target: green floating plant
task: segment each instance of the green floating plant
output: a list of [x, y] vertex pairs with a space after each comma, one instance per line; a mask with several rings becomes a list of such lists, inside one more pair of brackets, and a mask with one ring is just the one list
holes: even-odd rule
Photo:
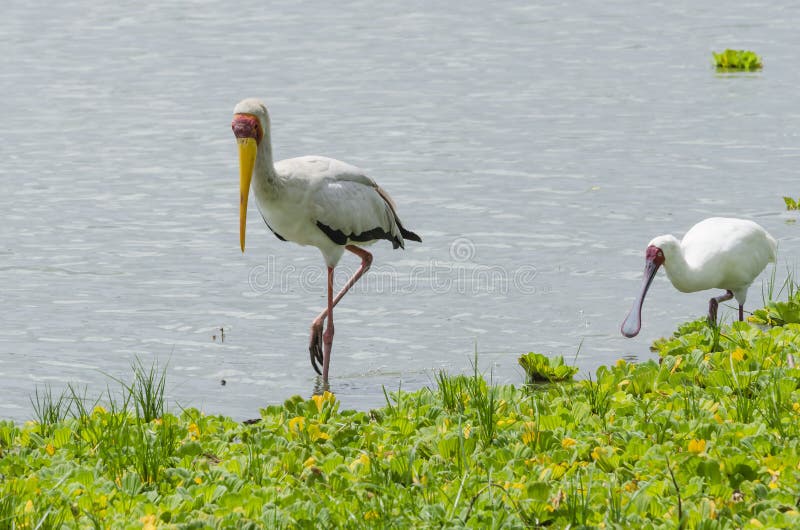
[[786, 205], [787, 210], [796, 210], [800, 209], [800, 199], [796, 200], [791, 197], [785, 196], [783, 198]]
[[715, 64], [718, 69], [725, 70], [737, 70], [748, 71], [757, 70], [762, 68], [762, 59], [754, 52], [747, 50], [739, 50], [727, 49], [720, 53], [712, 52]]
[[520, 365], [526, 372], [526, 380], [528, 384], [547, 382], [557, 382], [571, 380], [578, 370], [576, 367], [565, 365], [563, 357], [549, 358], [541, 354], [530, 352], [520, 357], [518, 361]]
[[800, 323], [800, 299], [796, 298], [786, 301], [771, 301], [762, 309], [755, 310], [749, 320], [758, 324], [773, 326], [782, 326], [788, 324], [795, 324]]

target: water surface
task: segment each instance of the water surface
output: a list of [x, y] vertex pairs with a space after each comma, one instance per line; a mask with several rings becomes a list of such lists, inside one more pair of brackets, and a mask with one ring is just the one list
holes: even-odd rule
[[[382, 387], [411, 389], [430, 384], [434, 370], [467, 371], [477, 348], [480, 368], [499, 382], [520, 382], [517, 355], [531, 350], [573, 358], [584, 375], [621, 357], [649, 359], [649, 342], [704, 312], [710, 293], [680, 294], [660, 274], [645, 305], [642, 334], [626, 341], [618, 330], [638, 287], [647, 241], [668, 231], [679, 236], [704, 216], [725, 215], [756, 219], [780, 241], [779, 277], [797, 262], [800, 229], [780, 197], [797, 194], [800, 69], [795, 68], [800, 7], [796, 2], [754, 1], [737, 11], [717, 2], [568, 2], [540, 5], [518, 2], [408, 2], [394, 6], [363, 2], [239, 2], [235, 11], [218, 2], [159, 2], [118, 5], [79, 1], [51, 5], [17, 2], [5, 8], [0, 33], [0, 159], [0, 312], [1, 418], [30, 419], [29, 395], [40, 385], [86, 384], [89, 395], [99, 395], [112, 376], [127, 378], [132, 361], [169, 363], [170, 402], [243, 418], [256, 416], [258, 407], [312, 391], [315, 381], [306, 350], [309, 323], [326, 299], [319, 252], [276, 240], [251, 210], [247, 253], [238, 246], [238, 173], [235, 143], [229, 127], [233, 105], [244, 96], [260, 96], [271, 109], [275, 158], [314, 154], [333, 156], [363, 167], [393, 195], [405, 224], [425, 239], [400, 251], [376, 244], [374, 272], [338, 307], [331, 385], [346, 407], [369, 408], [383, 402]], [[711, 51], [727, 47], [754, 49], [766, 59], [763, 73], [738, 75], [716, 74], [710, 65]], [[338, 273], [340, 284], [358, 261], [346, 256]], [[760, 279], [751, 290], [748, 309], [761, 304]]]

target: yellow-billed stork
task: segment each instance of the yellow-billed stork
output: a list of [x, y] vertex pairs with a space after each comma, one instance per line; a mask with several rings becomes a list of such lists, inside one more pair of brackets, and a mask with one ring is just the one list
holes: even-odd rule
[[[382, 239], [390, 241], [394, 248], [403, 248], [405, 240], [422, 241], [418, 235], [404, 228], [396, 212], [396, 207], [390, 196], [359, 168], [341, 161], [321, 156], [305, 156], [273, 162], [270, 135], [270, 118], [266, 107], [259, 99], [247, 98], [235, 105], [232, 127], [238, 143], [240, 167], [240, 246], [244, 253], [247, 209], [251, 182], [257, 206], [267, 226], [280, 240], [318, 247], [327, 265], [327, 307], [312, 321], [309, 348], [312, 367], [327, 381], [334, 333], [333, 309], [345, 294], [371, 266], [372, 255], [361, 247]], [[346, 249], [361, 258], [361, 265], [334, 298], [333, 293], [333, 271]], [[327, 325], [323, 332], [323, 325], [327, 316]], [[321, 373], [318, 364], [323, 364]]]

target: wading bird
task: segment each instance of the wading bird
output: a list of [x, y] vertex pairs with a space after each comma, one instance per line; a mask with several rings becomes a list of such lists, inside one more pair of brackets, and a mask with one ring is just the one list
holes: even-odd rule
[[733, 218], [708, 218], [694, 225], [680, 241], [672, 235], [658, 236], [651, 241], [646, 250], [646, 263], [641, 290], [621, 327], [622, 334], [627, 337], [637, 336], [641, 327], [641, 310], [645, 296], [659, 267], [663, 265], [671, 284], [681, 292], [693, 292], [715, 288], [724, 289], [726, 294], [712, 298], [709, 303], [709, 321], [711, 325], [716, 325], [718, 303], [735, 298], [739, 304], [739, 320], [743, 320], [743, 308], [748, 288], [769, 262], [775, 262], [777, 246], [776, 240], [759, 225], [751, 221]]
[[[327, 268], [327, 307], [312, 321], [309, 348], [312, 367], [327, 381], [334, 333], [333, 309], [345, 294], [371, 266], [372, 255], [361, 247], [382, 239], [390, 241], [394, 248], [404, 247], [404, 240], [422, 241], [418, 235], [404, 228], [396, 212], [396, 207], [390, 196], [359, 168], [338, 160], [319, 156], [306, 156], [273, 162], [270, 135], [270, 120], [266, 106], [256, 98], [241, 100], [235, 107], [232, 128], [238, 144], [240, 167], [240, 246], [244, 253], [247, 208], [251, 183], [258, 208], [269, 229], [281, 240], [317, 247], [323, 255]], [[333, 271], [346, 249], [361, 258], [361, 265], [334, 298], [333, 293]], [[323, 334], [323, 325], [327, 316], [327, 324]], [[321, 373], [317, 363], [322, 365]]]

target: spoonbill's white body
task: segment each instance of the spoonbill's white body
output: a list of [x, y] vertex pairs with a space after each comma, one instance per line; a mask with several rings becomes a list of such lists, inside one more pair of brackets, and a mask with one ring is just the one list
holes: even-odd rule
[[672, 235], [658, 236], [649, 243], [646, 253], [646, 266], [641, 290], [621, 328], [622, 335], [632, 337], [638, 334], [641, 326], [641, 308], [648, 289], [658, 269], [663, 264], [671, 284], [681, 292], [692, 292], [715, 288], [727, 290], [725, 294], [711, 299], [709, 303], [709, 319], [713, 326], [716, 322], [717, 307], [720, 302], [736, 298], [739, 305], [739, 320], [743, 320], [743, 308], [749, 286], [768, 264], [776, 260], [777, 242], [763, 227], [749, 220], [716, 217], [706, 219], [693, 226], [680, 241]]
[[[327, 306], [312, 322], [309, 348], [312, 366], [319, 373], [318, 362], [322, 364], [323, 381], [327, 381], [334, 330], [333, 321], [333, 308], [358, 279], [366, 272], [372, 261], [372, 255], [361, 247], [382, 239], [390, 240], [394, 248], [404, 247], [404, 240], [422, 241], [419, 236], [404, 228], [396, 212], [396, 207], [390, 196], [359, 168], [338, 160], [320, 156], [306, 156], [273, 162], [270, 138], [270, 122], [267, 109], [259, 100], [251, 98], [240, 102], [235, 106], [232, 127], [239, 146], [240, 164], [240, 245], [244, 252], [247, 206], [251, 181], [258, 208], [266, 224], [279, 239], [317, 247], [322, 253], [328, 269]], [[361, 265], [337, 295], [333, 297], [333, 271], [346, 249], [361, 258]], [[327, 316], [327, 326], [323, 335], [323, 323]]]

